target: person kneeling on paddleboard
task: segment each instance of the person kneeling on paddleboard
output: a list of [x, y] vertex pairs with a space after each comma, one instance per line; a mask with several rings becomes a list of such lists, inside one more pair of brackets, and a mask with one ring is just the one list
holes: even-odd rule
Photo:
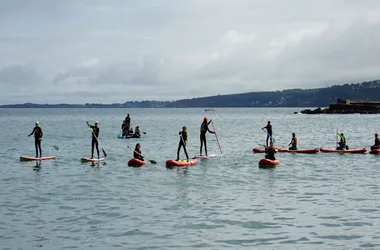
[[274, 144], [272, 140], [270, 143], [270, 146], [268, 147], [266, 147], [265, 151], [266, 153], [265, 158], [268, 159], [273, 160], [273, 161], [277, 159], [275, 158], [276, 150], [274, 147]]
[[371, 148], [371, 150], [378, 149], [380, 149], [380, 140], [377, 133], [375, 135], [375, 143]]
[[[27, 136], [29, 137], [34, 134], [35, 140], [35, 146], [36, 154], [36, 158], [38, 158], [38, 154], [39, 155], [41, 159], [41, 155], [42, 157], [41, 143], [43, 134], [42, 130], [39, 126], [39, 122], [37, 120], [35, 123], [35, 128], [34, 126], [33, 131]], [[38, 153], [39, 150], [39, 154]]]
[[349, 148], [346, 144], [346, 139], [343, 133], [337, 133], [337, 134], [340, 138], [340, 142], [338, 143], [339, 145], [337, 148], [337, 150], [342, 150], [349, 149]]
[[269, 138], [271, 143], [272, 141], [272, 126], [270, 121], [269, 120], [266, 126], [261, 129], [264, 129], [265, 128], [267, 133], [266, 144], [266, 146], [268, 146], [268, 142]]
[[186, 126], [183, 126], [182, 131], [179, 131], [180, 139], [177, 151], [177, 157], [176, 161], [180, 160], [179, 159], [179, 155], [181, 147], [183, 146], [185, 154], [187, 158], [188, 161], [189, 159], [189, 158], [186, 147], [188, 138], [187, 130]]
[[291, 147], [289, 147], [289, 150], [297, 150], [297, 139], [295, 134], [294, 131], [292, 134], [292, 138], [291, 142], [287, 145], [290, 146], [291, 144]]
[[98, 125], [98, 121], [95, 121], [94, 126], [91, 125], [87, 122], [86, 121], [87, 126], [91, 128], [92, 130], [92, 144], [91, 142], [92, 148], [91, 159], [93, 159], [94, 150], [94, 146], [96, 146], [97, 153], [98, 157], [98, 159], [100, 158], [99, 156], [98, 139], [100, 130], [99, 129]]
[[135, 147], [133, 157], [136, 159], [140, 159], [138, 160], [144, 161], [144, 158], [141, 153], [141, 148], [140, 143], [137, 143]]
[[208, 123], [207, 118], [206, 116], [205, 116], [200, 128], [200, 144], [201, 142], [200, 149], [200, 155], [202, 155], [202, 148], [204, 143], [205, 153], [206, 157], [207, 155], [207, 146], [206, 137], [206, 133], [209, 132], [213, 134], [215, 134], [215, 132], [210, 130], [208, 127], [208, 126], [212, 121], [211, 119]]
[[136, 126], [135, 131], [133, 135], [134, 138], [140, 138], [141, 136], [139, 126]]

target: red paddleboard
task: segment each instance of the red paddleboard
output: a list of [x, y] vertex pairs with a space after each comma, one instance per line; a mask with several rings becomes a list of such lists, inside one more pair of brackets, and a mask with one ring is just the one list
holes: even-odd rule
[[171, 160], [167, 160], [166, 162], [166, 166], [171, 167], [175, 166], [178, 167], [183, 167], [187, 166], [196, 165], [198, 161], [197, 159], [190, 159], [188, 160], [177, 160], [179, 161]]
[[56, 159], [56, 156], [51, 156], [36, 158], [36, 157], [20, 156], [20, 161], [32, 161], [47, 160], [51, 160]]
[[135, 158], [131, 158], [128, 162], [128, 166], [136, 167], [140, 167], [146, 164], [146, 162]]
[[372, 154], [380, 154], [380, 149], [371, 149], [369, 153]]
[[259, 161], [259, 168], [274, 168], [281, 162], [278, 160], [272, 160], [264, 158]]
[[203, 159], [214, 158], [217, 156], [215, 155], [206, 155], [208, 156], [204, 155], [198, 155], [193, 158], [194, 159]]
[[81, 158], [81, 161], [84, 162], [98, 162], [103, 161], [106, 159], [104, 158], [98, 158], [100, 159], [94, 158], [90, 158], [85, 157]]

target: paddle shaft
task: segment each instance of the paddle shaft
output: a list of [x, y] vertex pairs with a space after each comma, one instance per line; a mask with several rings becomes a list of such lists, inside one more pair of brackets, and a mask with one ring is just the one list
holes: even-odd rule
[[223, 154], [220, 144], [220, 142], [219, 142], [217, 134], [213, 121], [211, 121], [211, 123], [213, 127], [214, 132], [218, 145], [218, 146], [220, 150], [221, 154]]
[[275, 138], [266, 131], [265, 132], [264, 128], [262, 128], [262, 131], [268, 135], [266, 136], [269, 136], [273, 141], [274, 142], [275, 142]]

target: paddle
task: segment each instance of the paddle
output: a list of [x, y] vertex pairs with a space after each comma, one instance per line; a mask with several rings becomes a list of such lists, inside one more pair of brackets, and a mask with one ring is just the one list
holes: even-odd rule
[[[139, 153], [133, 149], [129, 146], [126, 147], [131, 150], [144, 158], [146, 157], [143, 156]], [[154, 160], [146, 159], [147, 160], [152, 164], [156, 164], [158, 163]]]
[[[105, 151], [100, 142], [94, 133], [93, 134], [94, 138], [95, 138], [100, 146], [103, 153], [105, 159], [107, 156], [107, 155]], [[90, 125], [88, 123], [87, 121], [87, 125]], [[91, 130], [92, 130], [92, 129], [90, 126]]]
[[[54, 149], [58, 151], [59, 149], [59, 147], [55, 145], [51, 145]], [[42, 139], [40, 138], [41, 143], [42, 141]], [[29, 134], [28, 137], [30, 136]]]
[[218, 144], [219, 150], [220, 148], [221, 155], [223, 155], [222, 148], [221, 150], [220, 142], [219, 142], [217, 134], [213, 121], [211, 119], [211, 122], [213, 127], [214, 133]]

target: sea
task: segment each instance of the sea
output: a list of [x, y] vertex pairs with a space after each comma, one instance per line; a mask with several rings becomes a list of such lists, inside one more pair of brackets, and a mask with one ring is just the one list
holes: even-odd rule
[[[169, 109], [63, 109], [0, 109], [0, 154], [2, 162], [0, 170], [0, 249], [170, 249], [380, 249], [380, 155], [324, 153], [309, 155], [282, 153], [276, 155], [280, 163], [275, 169], [259, 169], [258, 162], [265, 155], [252, 153], [252, 149], [265, 143], [266, 135], [261, 129], [271, 120], [276, 147], [287, 147], [293, 131], [297, 134], [299, 149], [332, 148], [336, 142], [336, 131], [343, 132], [351, 149], [369, 147], [374, 143], [374, 133], [380, 133], [380, 115], [310, 115], [294, 114], [300, 108], [229, 108], [206, 112], [203, 108]], [[180, 138], [178, 133], [184, 125], [188, 128], [188, 151], [191, 157], [199, 154], [199, 130], [204, 116], [212, 119], [216, 135], [207, 134], [208, 152], [218, 157], [199, 160], [198, 165], [182, 168], [167, 169], [165, 162], [169, 159], [175, 159]], [[97, 164], [81, 163], [81, 157], [91, 157], [91, 131], [85, 123], [99, 121], [101, 147], [107, 152], [106, 162]], [[19, 156], [35, 156], [33, 136], [28, 137], [37, 119], [44, 134], [42, 144], [43, 156], [57, 156], [56, 160], [37, 162], [21, 162]], [[141, 139], [116, 139], [127, 112], [131, 117], [132, 127], [139, 126], [142, 133]], [[135, 168], [126, 165], [136, 144], [140, 143], [143, 156], [158, 163]], [[180, 157], [185, 158], [182, 150]]]

